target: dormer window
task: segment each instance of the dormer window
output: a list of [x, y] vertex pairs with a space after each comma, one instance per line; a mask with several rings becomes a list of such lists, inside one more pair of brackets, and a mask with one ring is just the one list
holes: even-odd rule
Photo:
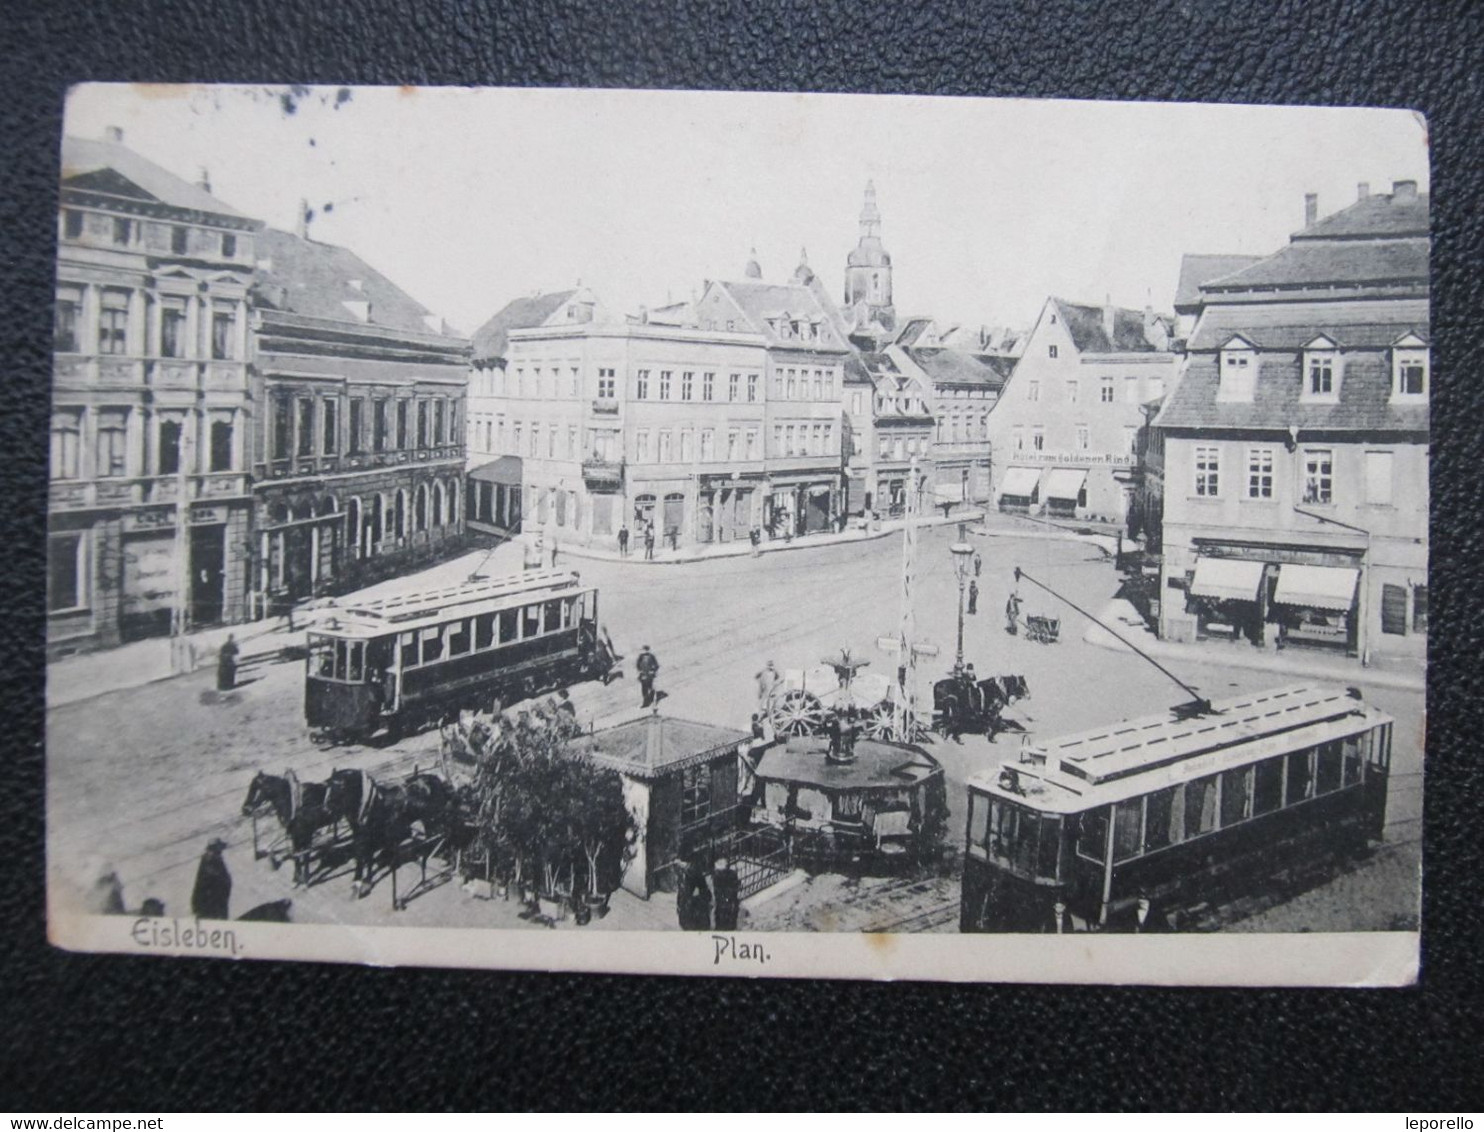
[[1426, 343], [1416, 334], [1409, 333], [1392, 345], [1392, 397], [1397, 398], [1423, 398], [1427, 396], [1430, 362], [1429, 350]]
[[1220, 350], [1218, 401], [1240, 401], [1249, 402], [1253, 399], [1257, 366], [1256, 352], [1251, 343], [1238, 336], [1229, 340]]
[[1302, 399], [1307, 400], [1334, 400], [1338, 396], [1340, 380], [1340, 357], [1335, 342], [1321, 335], [1305, 345], [1303, 356], [1303, 388]]

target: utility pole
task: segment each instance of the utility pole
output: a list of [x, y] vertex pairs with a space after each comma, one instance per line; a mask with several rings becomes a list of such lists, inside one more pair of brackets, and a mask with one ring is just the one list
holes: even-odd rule
[[194, 437], [187, 427], [188, 417], [182, 422], [178, 446], [176, 478], [175, 545], [175, 582], [171, 616], [171, 655], [172, 669], [177, 673], [186, 673], [192, 670], [190, 647], [186, 634], [189, 627], [188, 599], [190, 578], [189, 471], [194, 452]]
[[914, 611], [914, 587], [917, 564], [918, 534], [917, 526], [919, 502], [918, 463], [914, 457], [910, 463], [905, 505], [899, 634], [898, 694], [895, 699], [894, 729], [898, 742], [911, 742], [916, 720], [916, 655], [914, 649], [915, 626]]

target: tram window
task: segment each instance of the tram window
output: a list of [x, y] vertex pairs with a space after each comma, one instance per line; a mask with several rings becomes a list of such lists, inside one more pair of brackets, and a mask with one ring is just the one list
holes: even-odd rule
[[1326, 742], [1319, 747], [1317, 758], [1316, 783], [1316, 793], [1322, 795], [1340, 789], [1342, 776], [1341, 763], [1341, 750], [1339, 742]]
[[416, 633], [407, 633], [402, 635], [400, 639], [401, 649], [401, 667], [404, 671], [419, 664], [419, 651]]
[[1193, 780], [1184, 787], [1185, 804], [1184, 809], [1185, 816], [1184, 837], [1188, 838], [1211, 832], [1216, 828], [1216, 809], [1217, 781], [1214, 775]]
[[1143, 797], [1118, 802], [1115, 807], [1114, 846], [1114, 861], [1122, 861], [1138, 856], [1141, 852], [1143, 837]]
[[1166, 847], [1178, 838], [1173, 833], [1174, 808], [1178, 792], [1176, 786], [1152, 792], [1147, 798], [1144, 844], [1145, 852]]
[[1061, 818], [1042, 814], [1039, 819], [1039, 843], [1036, 861], [1036, 875], [1048, 879], [1059, 879], [1059, 856], [1061, 840]]
[[541, 630], [540, 619], [540, 605], [534, 604], [522, 608], [521, 640], [530, 639], [540, 634]]
[[422, 663], [426, 664], [437, 660], [443, 656], [443, 642], [441, 629], [435, 628], [428, 630], [423, 630], [421, 657]]
[[1099, 807], [1081, 814], [1080, 820], [1077, 853], [1090, 860], [1100, 863], [1104, 860], [1108, 826], [1108, 807]]
[[1313, 796], [1314, 774], [1314, 751], [1310, 749], [1293, 752], [1286, 756], [1287, 768], [1286, 805], [1292, 805]]
[[474, 648], [480, 650], [488, 648], [493, 644], [496, 614], [483, 614], [474, 618]]
[[577, 608], [581, 598], [570, 598], [563, 601], [563, 619], [562, 623], [564, 628], [570, 628], [576, 625], [579, 620]]
[[562, 616], [564, 602], [560, 599], [556, 599], [545, 603], [543, 622], [547, 633], [554, 632], [564, 627]]
[[349, 648], [349, 661], [347, 675], [347, 679], [352, 682], [358, 683], [362, 681], [364, 674], [364, 655], [365, 645], [361, 642], [353, 642]]
[[1222, 829], [1252, 817], [1252, 767], [1248, 766], [1226, 771], [1221, 774], [1221, 799], [1220, 808]]
[[1253, 806], [1253, 814], [1258, 815], [1274, 812], [1281, 807], [1283, 794], [1283, 760], [1281, 756], [1264, 760], [1254, 767]]
[[334, 647], [332, 642], [321, 637], [315, 644], [314, 649], [312, 670], [318, 678], [333, 678], [334, 672]]
[[1012, 863], [1012, 849], [1015, 843], [1018, 826], [1019, 811], [1016, 807], [997, 801], [992, 801], [991, 808], [989, 838], [987, 844], [990, 855], [1008, 864]]
[[1343, 741], [1343, 782], [1345, 786], [1355, 785], [1361, 778], [1361, 767], [1362, 759], [1360, 741], [1360, 737], [1351, 736]]
[[519, 611], [515, 609], [506, 609], [499, 614], [499, 643], [505, 644], [515, 641], [517, 637]]
[[347, 643], [342, 640], [335, 643], [334, 666], [334, 678], [338, 680], [344, 680], [346, 676], [347, 660]]
[[448, 656], [461, 656], [469, 653], [471, 644], [470, 621], [466, 619], [450, 624], [447, 631]]
[[968, 826], [968, 841], [971, 846], [984, 848], [988, 830], [989, 800], [979, 795], [970, 795], [970, 808]]

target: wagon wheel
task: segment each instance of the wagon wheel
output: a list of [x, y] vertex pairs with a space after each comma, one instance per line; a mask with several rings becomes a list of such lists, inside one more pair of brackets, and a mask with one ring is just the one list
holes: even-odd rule
[[888, 700], [884, 700], [868, 708], [864, 723], [864, 734], [869, 739], [889, 741], [895, 739], [894, 705]]
[[783, 735], [809, 735], [818, 733], [823, 727], [824, 711], [820, 700], [811, 693], [801, 690], [791, 690], [776, 701], [772, 709], [772, 720], [776, 733]]

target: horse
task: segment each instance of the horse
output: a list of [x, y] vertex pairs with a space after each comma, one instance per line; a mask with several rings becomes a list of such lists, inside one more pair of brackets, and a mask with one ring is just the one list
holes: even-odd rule
[[1001, 715], [1005, 706], [1024, 695], [1025, 682], [1023, 677], [1003, 677], [974, 680], [959, 676], [939, 680], [933, 685], [935, 725], [944, 735], [958, 740], [964, 731], [981, 731], [992, 742], [1002, 728]]
[[995, 678], [995, 682], [1003, 695], [1007, 704], [1013, 703], [1024, 698], [1029, 698], [1030, 694], [1027, 681], [1023, 675], [1003, 675]]
[[246, 817], [265, 804], [271, 808], [288, 837], [294, 864], [294, 887], [308, 886], [310, 879], [310, 855], [316, 835], [320, 829], [337, 826], [341, 820], [349, 821], [354, 832], [356, 812], [335, 803], [340, 796], [334, 788], [338, 781], [357, 776], [361, 772], [335, 770], [326, 782], [299, 783], [291, 770], [278, 777], [259, 770], [252, 781], [241, 811]]
[[[354, 834], [355, 871], [351, 890], [356, 898], [363, 897], [372, 886], [379, 856], [391, 870], [397, 867], [399, 850], [413, 836], [413, 826], [421, 826], [423, 833], [421, 863], [425, 877], [428, 855], [450, 835], [455, 810], [453, 790], [440, 776], [427, 772], [415, 772], [402, 783], [388, 785], [364, 775]], [[342, 787], [343, 796], [349, 798], [351, 786]]]

